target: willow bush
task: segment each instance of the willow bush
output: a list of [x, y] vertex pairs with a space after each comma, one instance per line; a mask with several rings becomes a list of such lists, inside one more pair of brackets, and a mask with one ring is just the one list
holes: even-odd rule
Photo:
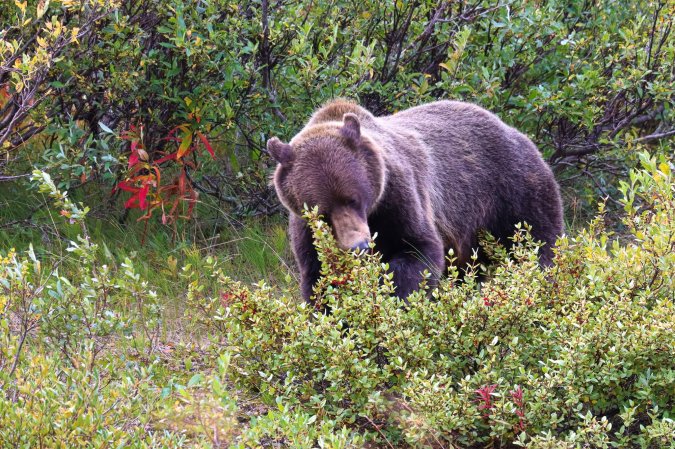
[[[149, 162], [162, 161], [160, 169], [170, 175], [176, 170], [175, 161], [163, 159], [171, 151], [172, 131], [181, 125], [210, 138], [218, 158], [196, 158], [189, 181], [204, 198], [213, 198], [240, 214], [276, 213], [278, 204], [266, 182], [265, 140], [274, 134], [289, 139], [319, 104], [337, 96], [353, 97], [379, 115], [440, 98], [468, 100], [497, 112], [502, 119], [529, 134], [558, 170], [560, 181], [586, 203], [594, 204], [598, 195], [620, 198], [614, 178], [623, 177], [634, 164], [632, 149], [639, 143], [658, 144], [673, 135], [673, 4], [665, 1], [573, 2], [440, 2], [420, 0], [406, 2], [352, 1], [323, 2], [245, 1], [241, 2], [165, 0], [69, 1], [9, 1], [0, 14], [0, 35], [4, 42], [0, 55], [0, 165], [5, 180], [31, 172], [27, 165], [49, 170], [60, 188], [83, 188], [107, 196], [111, 186], [130, 177], [127, 161], [134, 154], [133, 139], [123, 138], [133, 128], [143, 127], [141, 143]], [[101, 204], [93, 194], [90, 205]]]
[[330, 307], [328, 314], [291, 296], [280, 296], [266, 285], [249, 287], [228, 279], [213, 265], [211, 286], [188, 266], [190, 315], [203, 321], [230, 355], [233, 379], [243, 388], [255, 390], [273, 407], [276, 402], [315, 418], [315, 424], [345, 425], [378, 445], [425, 447], [608, 447], [663, 448], [675, 445], [675, 376], [673, 318], [675, 247], [675, 189], [671, 163], [642, 154], [643, 169], [631, 173], [629, 182], [623, 184], [625, 212], [624, 223], [631, 235], [622, 243], [604, 227], [603, 206], [587, 231], [559, 239], [553, 268], [542, 270], [537, 264], [537, 243], [530, 239], [525, 225], [514, 237], [515, 245], [511, 253], [497, 247], [492, 251], [501, 261], [483, 280], [478, 280], [479, 266], [460, 281], [454, 269], [433, 289], [420, 290], [405, 303], [393, 296], [392, 279], [376, 254], [348, 254], [337, 251], [329, 228], [315, 213], [309, 212], [324, 275], [317, 287], [317, 302]]

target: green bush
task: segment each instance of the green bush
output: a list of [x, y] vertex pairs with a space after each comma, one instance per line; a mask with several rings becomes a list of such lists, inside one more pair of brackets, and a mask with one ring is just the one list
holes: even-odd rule
[[323, 268], [323, 277], [317, 288], [317, 301], [330, 307], [329, 315], [288, 295], [280, 296], [264, 284], [250, 288], [230, 280], [214, 267], [214, 283], [191, 281], [189, 301], [193, 310], [202, 310], [200, 318], [220, 335], [231, 356], [234, 378], [241, 387], [256, 390], [270, 407], [278, 403], [314, 418], [317, 426], [326, 420], [336, 425], [347, 425], [378, 445], [458, 447], [499, 447], [518, 445], [534, 448], [559, 447], [672, 447], [675, 443], [675, 377], [673, 304], [675, 259], [675, 185], [670, 162], [641, 155], [643, 169], [631, 173], [630, 182], [624, 183], [627, 235], [621, 241], [603, 226], [603, 206], [588, 230], [559, 240], [554, 267], [542, 271], [537, 265], [537, 242], [532, 242], [524, 228], [514, 236], [515, 246], [510, 254], [498, 248], [492, 252], [502, 260], [482, 282], [472, 270], [459, 282], [454, 269], [435, 289], [417, 292], [405, 304], [392, 295], [392, 283], [377, 255], [338, 253], [328, 226], [313, 213], [309, 213]]
[[[141, 0], [15, 0], [0, 7], [0, 283], [0, 447], [224, 447], [295, 446], [300, 447], [423, 446], [446, 447], [672, 447], [675, 440], [673, 340], [673, 164], [659, 156], [673, 152], [673, 3], [658, 0], [609, 2], [363, 1], [312, 2]], [[276, 263], [287, 249], [279, 221], [240, 223], [238, 215], [275, 214], [280, 208], [269, 185], [264, 143], [272, 134], [289, 139], [318, 105], [335, 96], [353, 97], [379, 115], [440, 98], [462, 99], [485, 106], [532, 137], [552, 165], [565, 192], [569, 235], [560, 240], [555, 268], [541, 271], [524, 225], [510, 254], [486, 237], [486, 249], [499, 262], [485, 272], [477, 266], [461, 280], [452, 269], [437, 288], [416, 293], [407, 305], [392, 297], [392, 283], [376, 254], [356, 257], [336, 251], [328, 227], [310, 213], [325, 270], [317, 298], [333, 310], [326, 316], [278, 284], [296, 285], [291, 270]], [[158, 222], [141, 229], [128, 221], [139, 216], [123, 207], [155, 208]], [[164, 233], [160, 227], [193, 211], [199, 220]], [[599, 197], [608, 198], [588, 230], [584, 219]], [[249, 286], [231, 280], [232, 274], [274, 282]], [[637, 154], [648, 145], [652, 157]], [[644, 169], [627, 173], [639, 161]]]
[[71, 200], [45, 172], [35, 171], [32, 177], [66, 222], [59, 226], [79, 228], [80, 234], [61, 255], [36, 254], [32, 246], [22, 255], [11, 249], [0, 256], [0, 447], [20, 447], [71, 448], [75, 447], [190, 448], [222, 447], [223, 441], [243, 448], [278, 441], [308, 447], [316, 441], [324, 448], [357, 447], [360, 438], [344, 426], [338, 428], [325, 419], [320, 426], [309, 426], [317, 419], [300, 411], [286, 410], [280, 404], [274, 412], [261, 407], [258, 417], [246, 413], [247, 425], [243, 429], [237, 418], [243, 414], [241, 401], [229, 384], [229, 359], [226, 354], [217, 358], [204, 357], [204, 353], [188, 345], [166, 340], [159, 305], [168, 303], [167, 298], [160, 298], [148, 280], [141, 276], [129, 258], [118, 263], [106, 245], [94, 242], [85, 221], [89, 209]]
[[[279, 206], [266, 182], [265, 141], [274, 134], [289, 139], [318, 105], [335, 96], [352, 96], [379, 115], [443, 97], [475, 102], [498, 113], [504, 120], [530, 135], [558, 170], [561, 181], [593, 205], [598, 194], [618, 199], [616, 176], [624, 176], [635, 163], [631, 151], [637, 143], [658, 143], [673, 134], [672, 30], [673, 2], [645, 1], [598, 3], [576, 0], [569, 2], [439, 2], [427, 0], [404, 2], [287, 2], [214, 0], [196, 5], [183, 0], [53, 1], [9, 2], [0, 14], [0, 35], [7, 44], [0, 51], [0, 169], [9, 177], [23, 174], [32, 163], [50, 172], [60, 188], [87, 186], [93, 206], [118, 181], [131, 177], [126, 162], [133, 155], [130, 140], [119, 137], [143, 124], [142, 148], [154, 162], [174, 150], [170, 131], [182, 125], [211, 139], [218, 158], [201, 157], [191, 161], [198, 168], [188, 181], [196, 190], [241, 214], [275, 213]], [[176, 172], [172, 161], [164, 161], [162, 181], [166, 186]]]
[[62, 216], [81, 229], [82, 234], [77, 241], [71, 241], [65, 257], [39, 260], [31, 247], [24, 257], [11, 250], [0, 259], [0, 447], [104, 447], [108, 445], [141, 448], [179, 447], [184, 439], [182, 435], [159, 432], [148, 432], [147, 428], [160, 406], [159, 391], [153, 378], [161, 372], [156, 363], [142, 363], [141, 353], [151, 352], [156, 339], [158, 314], [155, 294], [136, 272], [130, 260], [117, 267], [110, 253], [91, 241], [84, 220], [87, 209], [72, 202], [67, 195], [59, 191], [49, 176], [41, 171], [34, 174], [42, 190], [53, 199]]

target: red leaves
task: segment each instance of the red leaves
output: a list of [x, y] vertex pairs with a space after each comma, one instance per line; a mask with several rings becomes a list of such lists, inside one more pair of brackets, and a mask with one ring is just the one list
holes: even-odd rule
[[118, 185], [112, 190], [114, 191], [117, 189], [130, 192], [136, 192], [136, 188], [132, 186], [126, 181], [122, 181], [118, 183]]
[[524, 406], [523, 405], [523, 392], [520, 386], [516, 386], [516, 388], [512, 391], [510, 393], [513, 399], [515, 404], [520, 407]]
[[347, 282], [347, 277], [341, 277], [343, 278], [336, 279], [332, 279], [331, 281], [331, 285], [334, 286], [341, 286], [346, 284]]
[[140, 159], [138, 153], [134, 149], [132, 145], [132, 151], [130, 157], [129, 156], [128, 168], [130, 168], [137, 164], [138, 163]]
[[[127, 140], [131, 142], [130, 146], [131, 151], [129, 156], [128, 165], [128, 169], [133, 167], [140, 162], [141, 158], [139, 151], [143, 149], [142, 145], [143, 129], [143, 125], [136, 129], [136, 125], [131, 124], [129, 130], [121, 134], [121, 139]], [[145, 154], [145, 158], [147, 161], [147, 154], [144, 149], [143, 151]]]
[[125, 208], [138, 208], [145, 211], [148, 207], [147, 197], [150, 190], [151, 185], [155, 184], [155, 177], [146, 175], [144, 176], [138, 176], [132, 179], [136, 181], [140, 181], [141, 185], [138, 187], [127, 181], [120, 181], [114, 190], [118, 189], [132, 193], [132, 195], [125, 203]]
[[234, 294], [227, 292], [223, 292], [225, 293], [221, 293], [221, 305], [225, 307], [227, 307], [231, 305], [233, 299], [236, 298]]
[[509, 302], [509, 296], [505, 291], [491, 288], [489, 294], [482, 298], [484, 306], [489, 308], [492, 307], [498, 307], [505, 304]]
[[494, 407], [494, 403], [492, 401], [492, 395], [496, 389], [498, 385], [496, 383], [491, 385], [487, 385], [479, 389], [475, 390], [476, 395], [477, 393], [478, 398], [476, 399], [479, 404], [478, 409], [485, 411], [483, 415], [484, 418], [488, 418], [490, 414], [490, 410]]
[[170, 154], [165, 156], [155, 161], [154, 160], [154, 164], [159, 165], [169, 160], [176, 160], [177, 158], [177, 153], [172, 153]]
[[248, 292], [245, 290], [236, 290], [231, 292], [222, 292], [220, 304], [224, 307], [231, 307], [237, 305], [241, 308], [239, 309], [243, 315], [248, 314], [250, 318], [258, 312], [256, 305], [251, 303]]
[[190, 154], [192, 151], [192, 146], [193, 134], [190, 132], [184, 134], [182, 138], [177, 152], [176, 159], [180, 159], [185, 156]]
[[510, 393], [512, 399], [517, 408], [515, 413], [519, 418], [519, 423], [515, 427], [514, 431], [520, 432], [525, 431], [526, 427], [524, 419], [525, 418], [524, 409], [524, 402], [523, 391], [520, 386], [516, 386], [516, 388], [512, 391]]
[[[478, 403], [478, 409], [483, 411], [483, 418], [486, 419], [490, 417], [490, 413], [494, 408], [493, 396], [498, 386], [496, 383], [491, 385], [486, 385], [474, 391], [477, 396], [476, 400]], [[525, 418], [525, 409], [524, 394], [522, 388], [516, 385], [515, 389], [509, 392], [511, 398], [516, 407], [516, 411], [515, 412], [518, 417], [518, 423], [514, 427], [514, 432], [518, 433], [523, 431], [526, 429]]]
[[[206, 136], [196, 129], [200, 121], [198, 116], [196, 121], [179, 125], [170, 130], [164, 140], [169, 142], [167, 146], [175, 146], [176, 150], [150, 162], [148, 154], [143, 145], [143, 126], [130, 125], [129, 130], [121, 134], [121, 138], [130, 142], [130, 151], [128, 165], [130, 172], [125, 180], [119, 182], [112, 191], [121, 190], [132, 194], [124, 204], [125, 208], [137, 208], [147, 212], [138, 220], [146, 220], [150, 218], [154, 209], [158, 207], [162, 208], [162, 223], [167, 224], [175, 221], [178, 217], [189, 219], [193, 212], [198, 199], [198, 193], [192, 186], [187, 175], [187, 169], [197, 169], [196, 159], [187, 161], [187, 157], [194, 153], [202, 145], [215, 160], [215, 153], [212, 146]], [[168, 185], [160, 185], [160, 165], [173, 160], [180, 168], [179, 174]], [[180, 203], [187, 204], [187, 209], [185, 215], [180, 215]], [[166, 208], [170, 208], [168, 214]]]
[[132, 197], [129, 198], [125, 204], [125, 208], [138, 208], [144, 210], [148, 208], [147, 197], [150, 186], [146, 183], [141, 187], [137, 189]]
[[206, 149], [212, 157], [214, 160], [215, 158], [215, 154], [213, 149], [206, 137], [202, 133], [198, 132], [197, 133], [197, 134]]
[[[183, 124], [172, 128], [165, 139], [177, 143], [179, 149], [174, 153], [163, 158], [162, 161], [172, 159], [179, 160], [188, 156], [198, 149], [194, 138], [195, 134], [209, 154], [215, 159], [215, 153], [212, 146], [205, 135], [199, 131], [193, 129], [187, 124]], [[180, 137], [177, 137], [176, 134], [178, 130], [182, 131]]]

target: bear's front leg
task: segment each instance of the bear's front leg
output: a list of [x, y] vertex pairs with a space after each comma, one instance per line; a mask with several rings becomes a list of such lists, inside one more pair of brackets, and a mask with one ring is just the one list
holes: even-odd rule
[[406, 248], [395, 254], [389, 259], [389, 266], [390, 270], [393, 274], [393, 280], [396, 288], [395, 292], [397, 297], [404, 299], [411, 293], [418, 289], [420, 283], [423, 279], [423, 273], [425, 269], [431, 273], [430, 286], [435, 286], [444, 268], [444, 261], [443, 246], [440, 240], [431, 238], [424, 240], [419, 240], [414, 244], [407, 244]]
[[321, 267], [316, 250], [313, 244], [313, 239], [311, 230], [305, 220], [295, 214], [291, 214], [289, 222], [289, 231], [292, 248], [301, 276], [301, 290], [303, 298], [309, 302], [312, 295], [314, 286], [319, 279]]

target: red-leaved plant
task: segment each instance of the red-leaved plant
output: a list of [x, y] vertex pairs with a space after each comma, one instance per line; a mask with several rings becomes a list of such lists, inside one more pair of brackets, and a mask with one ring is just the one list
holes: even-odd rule
[[478, 407], [479, 410], [483, 410], [483, 417], [488, 418], [490, 414], [490, 410], [494, 407], [494, 403], [492, 401], [492, 395], [497, 387], [496, 383], [491, 385], [487, 385], [474, 391], [477, 394], [478, 398], [476, 399], [479, 404]]
[[[188, 170], [197, 170], [197, 159], [189, 157], [202, 146], [215, 160], [215, 153], [207, 137], [199, 130], [201, 119], [194, 111], [187, 115], [190, 121], [172, 128], [165, 139], [174, 150], [151, 162], [143, 142], [143, 125], [130, 125], [129, 129], [121, 134], [121, 138], [130, 142], [130, 150], [127, 176], [114, 187], [113, 192], [120, 190], [132, 193], [123, 206], [128, 209], [137, 208], [145, 212], [138, 220], [147, 220], [152, 217], [153, 211], [159, 207], [162, 211], [162, 224], [174, 223], [179, 218], [190, 219], [199, 194], [194, 188], [188, 178]], [[170, 161], [179, 167], [179, 172], [169, 184], [161, 184], [162, 164]], [[180, 203], [188, 203], [187, 212], [181, 216]]]
[[510, 391], [511, 398], [516, 406], [515, 414], [519, 417], [519, 421], [514, 430], [517, 432], [523, 432], [526, 428], [525, 422], [524, 420], [525, 416], [524, 411], [524, 400], [523, 391], [520, 386], [516, 386], [514, 390]]

